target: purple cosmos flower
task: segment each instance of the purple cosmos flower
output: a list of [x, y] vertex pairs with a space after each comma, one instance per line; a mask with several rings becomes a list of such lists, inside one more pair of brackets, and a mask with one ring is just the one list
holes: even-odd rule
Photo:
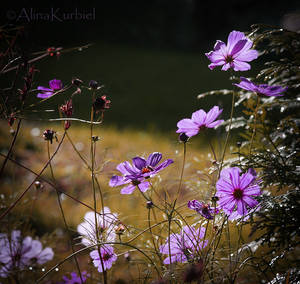
[[39, 98], [43, 98], [43, 99], [51, 97], [54, 93], [54, 92], [59, 90], [62, 89], [63, 85], [61, 80], [55, 79], [49, 81], [49, 85], [50, 89], [42, 86], [38, 86], [37, 89], [43, 92], [37, 94], [38, 99]]
[[[204, 238], [205, 232], [205, 228], [201, 227], [197, 229], [193, 228], [195, 227], [184, 226], [179, 234], [170, 234], [170, 251], [169, 250], [169, 239], [167, 239], [165, 243], [160, 248], [160, 252], [163, 254], [168, 254], [168, 256], [171, 250], [171, 263], [178, 262], [185, 262], [194, 258], [194, 255], [202, 249], [206, 247], [208, 242], [206, 239], [206, 241], [200, 240]], [[164, 261], [165, 264], [170, 264], [170, 255]]]
[[80, 277], [76, 272], [74, 272], [70, 273], [71, 277], [71, 279], [70, 280], [67, 276], [63, 276], [63, 279], [65, 281], [61, 283], [68, 284], [75, 284], [82, 283], [81, 280], [82, 279], [83, 282], [86, 282], [87, 278], [90, 277], [90, 274], [87, 273], [87, 271], [83, 271], [81, 274], [81, 278]]
[[130, 184], [121, 189], [121, 194], [131, 194], [137, 186], [142, 192], [148, 191], [150, 184], [146, 179], [150, 178], [174, 162], [172, 159], [165, 160], [165, 161], [158, 165], [158, 164], [162, 158], [162, 153], [154, 152], [146, 159], [142, 157], [136, 157], [132, 159], [133, 164], [132, 165], [127, 161], [120, 163], [117, 167], [117, 171], [121, 172], [122, 176], [118, 176], [116, 175], [112, 177], [109, 183], [110, 187], [114, 187], [126, 184]]
[[223, 109], [219, 109], [219, 107], [218, 106], [214, 106], [208, 113], [201, 109], [193, 113], [191, 119], [186, 118], [181, 120], [177, 123], [178, 131], [177, 129], [176, 133], [185, 133], [189, 138], [198, 134], [200, 130], [207, 128], [213, 128], [217, 126], [225, 120], [216, 120], [217, 117], [222, 113]]
[[95, 245], [98, 241], [106, 241], [111, 242], [115, 241], [116, 235], [115, 230], [118, 219], [118, 213], [112, 213], [108, 207], [104, 207], [101, 214], [97, 213], [96, 217], [98, 229], [98, 237], [97, 239], [95, 224], [95, 215], [94, 211], [90, 211], [86, 213], [84, 218], [84, 222], [78, 225], [77, 229], [78, 233], [82, 236], [82, 244], [86, 246]]
[[15, 268], [22, 269], [30, 265], [43, 264], [53, 259], [54, 254], [52, 249], [48, 247], [43, 250], [41, 242], [37, 240], [33, 240], [30, 236], [23, 238], [21, 236], [21, 232], [17, 230], [13, 230], [11, 234], [10, 240], [6, 234], [0, 234], [0, 263], [3, 267], [0, 267], [0, 277], [8, 277], [9, 272], [15, 269]]
[[246, 62], [250, 62], [258, 57], [258, 52], [255, 50], [251, 50], [253, 43], [251, 40], [246, 37], [244, 33], [237, 31], [232, 31], [228, 37], [227, 45], [223, 42], [219, 40], [215, 43], [214, 49], [215, 50], [205, 54], [212, 63], [208, 66], [211, 70], [218, 66], [222, 65], [222, 70], [226, 72], [229, 68], [233, 68], [235, 72], [236, 71], [247, 71], [252, 67]]
[[102, 260], [103, 266], [102, 268], [101, 260], [99, 256], [99, 254], [98, 249], [91, 252], [90, 253], [91, 258], [93, 259], [93, 263], [95, 267], [97, 267], [99, 272], [103, 272], [103, 268], [105, 270], [107, 270], [111, 268], [113, 263], [117, 260], [117, 256], [114, 252], [114, 250], [112, 246], [106, 245], [101, 247], [100, 248], [100, 252]]
[[219, 198], [218, 204], [224, 211], [228, 215], [230, 215], [236, 211], [238, 215], [243, 216], [248, 215], [248, 209], [253, 208], [258, 205], [258, 201], [257, 201], [251, 197], [256, 196], [261, 194], [260, 188], [256, 180], [256, 176], [252, 175], [250, 171], [244, 174], [242, 172], [239, 168], [235, 167], [231, 168], [221, 170], [220, 178], [216, 184], [217, 192], [216, 194]]
[[251, 91], [257, 93], [258, 95], [273, 96], [283, 96], [283, 94], [281, 94], [287, 90], [287, 87], [285, 88], [281, 86], [278, 85], [274, 86], [270, 86], [266, 84], [262, 84], [256, 85], [246, 78], [244, 77], [240, 77], [241, 81], [239, 84], [233, 84], [245, 90]]
[[217, 208], [211, 208], [210, 205], [203, 202], [201, 202], [197, 200], [192, 200], [188, 202], [188, 207], [193, 210], [194, 210], [205, 218], [208, 219], [213, 219], [213, 215], [219, 213], [219, 209]]

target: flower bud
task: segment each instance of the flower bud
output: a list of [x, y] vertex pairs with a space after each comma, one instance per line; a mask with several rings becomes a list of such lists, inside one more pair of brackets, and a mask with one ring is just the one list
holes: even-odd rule
[[53, 139], [54, 137], [57, 141], [56, 133], [55, 131], [47, 129], [47, 130], [44, 131], [43, 136], [44, 140], [49, 141], [50, 141], [51, 145], [53, 141]]
[[116, 227], [115, 232], [117, 233], [115, 234], [122, 235], [126, 229], [124, 225], [121, 223]]
[[189, 137], [184, 133], [180, 133], [179, 137], [179, 141], [185, 143], [189, 140]]
[[73, 78], [71, 82], [72, 84], [78, 87], [82, 85], [83, 81], [77, 78]]
[[110, 103], [111, 101], [106, 99], [106, 97], [104, 94], [103, 96], [96, 98], [96, 99], [93, 104], [93, 108], [96, 113], [98, 113], [100, 111], [104, 111], [105, 109], [109, 109], [110, 107]]
[[151, 201], [147, 201], [146, 203], [146, 207], [149, 209], [153, 208], [153, 202]]
[[98, 82], [94, 80], [91, 80], [89, 83], [89, 87], [92, 89], [97, 89], [98, 87]]

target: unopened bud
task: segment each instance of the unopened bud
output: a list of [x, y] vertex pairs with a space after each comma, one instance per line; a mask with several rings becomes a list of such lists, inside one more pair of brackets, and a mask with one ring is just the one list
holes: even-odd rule
[[123, 234], [126, 229], [124, 225], [123, 224], [119, 224], [116, 228], [115, 230], [116, 234], [121, 235]]
[[89, 83], [89, 87], [92, 89], [97, 89], [98, 87], [98, 82], [94, 80], [91, 80]]
[[73, 79], [71, 80], [73, 81], [71, 81], [73, 85], [78, 86], [78, 87], [82, 85], [83, 81], [81, 79], [75, 78]]
[[35, 181], [34, 186], [35, 184], [35, 187], [37, 190], [41, 188], [42, 186], [42, 185], [39, 181]]
[[153, 207], [153, 202], [151, 201], [147, 201], [146, 206], [149, 210], [150, 209]]
[[189, 137], [184, 133], [182, 133], [178, 136], [180, 137], [178, 138], [180, 142], [186, 143], [189, 139]]

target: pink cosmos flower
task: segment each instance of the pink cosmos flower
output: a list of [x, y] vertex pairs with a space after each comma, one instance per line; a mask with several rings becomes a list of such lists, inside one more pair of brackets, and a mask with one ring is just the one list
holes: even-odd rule
[[243, 216], [248, 215], [248, 210], [254, 208], [258, 205], [258, 201], [252, 198], [261, 194], [260, 188], [256, 181], [256, 177], [249, 171], [246, 173], [242, 174], [242, 171], [236, 167], [225, 169], [221, 170], [220, 178], [217, 182], [216, 185], [217, 190], [216, 194], [219, 198], [218, 204], [220, 208], [224, 210], [227, 215], [231, 215], [232, 218], [237, 216], [233, 213], [237, 212], [238, 215]]
[[131, 164], [127, 161], [121, 163], [117, 166], [117, 170], [123, 175], [121, 176], [115, 175], [110, 179], [109, 186], [114, 187], [122, 185], [127, 185], [121, 189], [121, 194], [132, 194], [137, 186], [141, 192], [146, 192], [150, 187], [150, 183], [146, 179], [156, 175], [159, 172], [174, 162], [172, 159], [168, 159], [163, 162], [159, 164], [162, 158], [162, 154], [158, 152], [152, 152], [147, 159], [140, 157], [134, 157]]
[[237, 31], [232, 31], [228, 37], [227, 45], [223, 42], [219, 40], [215, 43], [214, 50], [205, 54], [212, 63], [208, 66], [211, 70], [218, 66], [222, 65], [222, 70], [226, 72], [229, 68], [233, 68], [235, 72], [236, 71], [248, 71], [252, 67], [247, 63], [257, 58], [259, 53], [255, 50], [251, 50], [253, 43], [251, 40], [246, 37], [244, 33]]
[[241, 81], [239, 84], [233, 84], [245, 90], [251, 91], [257, 93], [257, 95], [263, 95], [271, 97], [272, 96], [283, 96], [283, 91], [284, 93], [287, 89], [287, 87], [285, 88], [279, 85], [270, 86], [266, 84], [261, 84], [257, 85], [251, 82], [251, 81], [244, 77], [240, 77]]
[[191, 137], [197, 135], [200, 131], [201, 130], [207, 128], [213, 128], [217, 126], [223, 122], [225, 120], [216, 120], [217, 117], [222, 113], [223, 109], [219, 109], [219, 107], [218, 106], [214, 106], [208, 113], [201, 109], [193, 113], [191, 119], [186, 118], [181, 120], [177, 123], [178, 131], [177, 129], [176, 133], [184, 133], [189, 137]]
[[15, 269], [23, 269], [28, 266], [37, 264], [41, 265], [53, 259], [54, 254], [52, 249], [48, 247], [43, 249], [41, 242], [37, 240], [34, 240], [29, 236], [22, 238], [20, 230], [13, 230], [10, 238], [5, 234], [0, 234], [0, 277], [4, 278], [8, 277], [9, 273]]
[[51, 97], [55, 92], [61, 89], [62, 89], [63, 85], [61, 80], [55, 79], [49, 81], [49, 87], [51, 88], [47, 88], [42, 86], [38, 86], [37, 89], [41, 91], [43, 92], [37, 94], [37, 97], [43, 99]]
[[207, 246], [208, 241], [203, 240], [205, 233], [205, 228], [201, 227], [197, 229], [191, 226], [184, 226], [179, 234], [170, 234], [170, 251], [169, 248], [169, 241], [167, 238], [166, 243], [160, 246], [160, 253], [169, 255], [171, 253], [171, 261], [169, 256], [164, 260], [164, 264], [168, 264], [176, 262], [186, 262], [193, 259], [196, 253]]
[[[99, 272], [102, 272], [111, 268], [113, 263], [117, 260], [117, 256], [114, 252], [114, 250], [112, 246], [106, 245], [101, 247], [100, 248], [100, 252], [102, 260], [102, 263], [101, 264], [101, 260], [99, 254], [98, 249], [94, 250], [90, 253], [91, 258], [93, 259], [93, 263], [95, 267], [97, 267]], [[103, 266], [102, 268], [102, 264], [103, 263]]]

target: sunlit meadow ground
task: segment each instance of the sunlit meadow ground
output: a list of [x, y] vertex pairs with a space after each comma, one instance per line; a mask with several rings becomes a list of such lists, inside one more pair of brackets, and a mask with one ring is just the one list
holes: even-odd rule
[[[115, 167], [119, 163], [137, 156], [147, 156], [151, 153], [157, 151], [163, 153], [163, 159], [171, 158], [175, 161], [159, 175], [152, 180], [154, 187], [160, 196], [159, 203], [163, 205], [166, 191], [171, 199], [175, 197], [178, 186], [183, 157], [183, 145], [178, 142], [176, 133], [172, 136], [165, 136], [161, 133], [111, 128], [96, 126], [93, 133], [100, 137], [96, 147], [96, 169], [104, 199], [104, 205], [109, 207], [112, 212], [118, 213], [120, 219], [127, 228], [126, 233], [126, 239], [131, 238], [148, 226], [147, 211], [145, 199], [136, 191], [131, 195], [120, 195], [120, 188], [110, 188], [108, 184], [110, 177], [116, 173]], [[71, 253], [64, 230], [61, 213], [58, 206], [56, 192], [51, 186], [41, 180], [42, 188], [37, 190], [34, 186], [8, 216], [8, 227], [18, 223], [16, 219], [21, 219], [39, 235], [51, 234], [48, 245], [53, 247], [55, 252], [55, 259], [44, 267], [48, 269]], [[205, 137], [196, 137], [187, 143], [187, 154], [183, 181], [183, 190], [178, 203], [179, 211], [186, 219], [189, 225], [202, 219], [186, 207], [188, 200], [195, 199], [209, 201], [213, 188], [209, 186], [216, 176], [212, 174], [214, 168], [212, 155]], [[93, 207], [93, 194], [90, 172], [77, 155], [67, 137], [60, 150], [53, 160], [52, 165], [57, 185], [63, 191], [89, 205]], [[62, 138], [63, 130], [60, 124], [38, 125], [32, 123], [23, 125], [13, 152], [13, 158], [38, 174], [47, 161], [47, 142], [41, 137], [45, 128], [51, 128], [57, 131], [58, 141]], [[35, 175], [17, 165], [9, 162], [6, 169], [5, 178], [1, 186], [1, 199], [2, 206], [12, 203], [16, 198], [34, 179]], [[62, 193], [62, 202], [67, 222], [72, 232], [72, 236], [77, 244], [76, 248], [81, 248], [80, 241], [76, 232], [77, 225], [83, 221], [84, 213], [90, 210]], [[110, 277], [130, 280], [130, 273], [136, 277], [140, 274], [144, 275], [146, 267], [140, 263], [141, 255], [133, 254], [131, 263], [127, 263], [122, 254], [111, 271]], [[90, 159], [90, 126], [73, 123], [68, 133], [78, 151], [89, 163]], [[2, 123], [0, 129], [0, 142], [1, 152], [6, 154], [11, 138], [9, 125]], [[93, 267], [87, 252], [80, 255], [80, 264], [82, 268], [94, 272], [95, 277], [101, 276]], [[75, 265], [68, 261], [59, 268], [65, 273], [75, 271]], [[139, 237], [135, 243], [144, 247], [150, 235], [146, 233]], [[166, 237], [167, 231], [166, 226], [153, 231], [158, 235]], [[62, 272], [58, 271], [51, 274], [50, 279], [60, 279]], [[51, 181], [51, 177], [49, 167], [41, 177]], [[233, 224], [232, 229], [232, 241], [237, 240], [237, 231]], [[58, 143], [54, 140], [50, 148], [52, 154], [55, 150]], [[219, 154], [219, 140], [215, 143], [217, 155]], [[246, 241], [249, 230], [245, 229], [243, 234]], [[97, 195], [98, 211], [101, 207], [99, 196]], [[157, 215], [157, 221], [163, 220], [165, 216]], [[157, 196], [152, 195], [154, 199], [158, 200]], [[122, 253], [127, 250], [122, 248]], [[151, 223], [155, 222], [152, 217]]]

